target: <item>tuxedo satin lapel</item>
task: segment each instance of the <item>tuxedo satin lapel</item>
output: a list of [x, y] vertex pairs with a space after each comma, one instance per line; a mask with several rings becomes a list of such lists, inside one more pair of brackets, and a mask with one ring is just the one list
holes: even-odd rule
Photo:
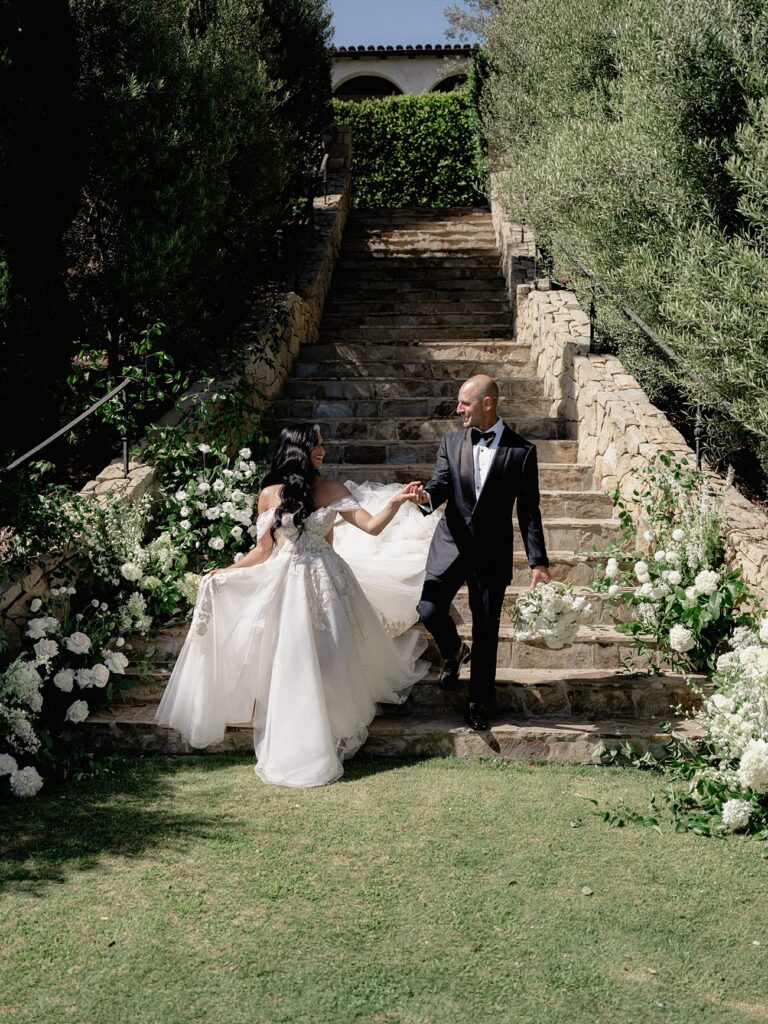
[[504, 469], [510, 453], [509, 441], [510, 429], [505, 425], [492, 461], [489, 468], [481, 491], [476, 503], [475, 508], [487, 499], [487, 495], [493, 492], [497, 483], [503, 476]]
[[460, 446], [459, 457], [459, 472], [462, 492], [468, 513], [472, 511], [475, 505], [474, 467], [473, 450], [470, 430], [466, 430]]

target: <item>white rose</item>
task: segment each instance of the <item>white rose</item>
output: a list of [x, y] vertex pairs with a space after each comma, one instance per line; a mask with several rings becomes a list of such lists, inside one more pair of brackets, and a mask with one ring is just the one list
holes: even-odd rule
[[210, 444], [199, 444], [196, 449], [204, 455], [207, 455], [211, 448]]
[[241, 539], [243, 532], [242, 526], [236, 526], [231, 529], [230, 534], [233, 538], [237, 540]]
[[205, 515], [207, 519], [211, 520], [215, 520], [221, 517], [221, 510], [219, 506], [215, 505], [209, 507], [205, 509]]
[[94, 609], [99, 608], [99, 601], [96, 599], [92, 599], [90, 603], [91, 605]]
[[185, 505], [180, 508], [180, 513], [183, 517], [187, 517], [191, 514], [191, 510], [189, 506]]
[[60, 669], [53, 677], [53, 682], [55, 686], [64, 692], [71, 692], [74, 684], [75, 672], [71, 669]]
[[683, 530], [677, 527], [672, 533], [672, 540], [678, 543], [684, 540], [685, 534]]
[[184, 519], [180, 521], [180, 526], [183, 530], [188, 531], [191, 529], [191, 523], [189, 519]]
[[244, 552], [240, 552], [236, 553], [233, 560], [235, 564], [236, 563], [239, 562], [244, 556]]
[[608, 589], [609, 595], [613, 596], [619, 592], [619, 586], [616, 584], [611, 584]]
[[612, 557], [608, 559], [605, 569], [605, 575], [610, 579], [614, 579], [618, 575], [619, 569], [617, 559]]
[[118, 637], [116, 641], [115, 640], [115, 645], [118, 647], [122, 647], [125, 645], [125, 641], [123, 637]]
[[174, 496], [177, 502], [183, 503], [188, 499], [189, 495], [186, 491], [182, 489], [176, 492]]
[[247, 460], [251, 458], [252, 453], [250, 448], [245, 447], [240, 450], [238, 454], [241, 459]]
[[66, 713], [65, 720], [78, 724], [86, 720], [89, 714], [89, 708], [87, 702], [83, 700], [79, 700], [72, 703]]
[[43, 780], [35, 768], [30, 765], [24, 768], [16, 771], [10, 776], [10, 785], [12, 794], [18, 798], [30, 798], [36, 795], [43, 785]]
[[142, 576], [142, 570], [135, 562], [126, 562], [121, 567], [121, 573], [123, 577], [129, 581], [136, 581]]
[[34, 598], [30, 604], [30, 612], [36, 613], [42, 606], [42, 602], [40, 598]]
[[208, 542], [208, 546], [214, 550], [218, 551], [223, 549], [225, 545], [224, 540], [220, 537], [211, 537]]
[[258, 532], [257, 524], [253, 524], [248, 528], [247, 532], [252, 539], [257, 538]]
[[669, 642], [671, 648], [678, 653], [685, 653], [695, 647], [696, 642], [692, 632], [681, 624], [677, 624], [670, 629]]
[[79, 631], [75, 631], [69, 636], [64, 638], [64, 644], [67, 649], [73, 653], [78, 654], [85, 654], [90, 650], [91, 646], [90, 638], [84, 633]]
[[218, 479], [213, 482], [213, 490], [220, 493], [225, 489], [225, 485], [223, 481]]
[[634, 567], [636, 577], [640, 583], [648, 582], [649, 574], [647, 563], [643, 561], [638, 561]]
[[47, 662], [58, 654], [59, 650], [58, 644], [53, 640], [43, 638], [33, 645], [37, 662]]
[[115, 674], [124, 675], [129, 662], [128, 658], [123, 653], [108, 651], [105, 654], [105, 663], [108, 670]]
[[105, 664], [97, 663], [91, 670], [95, 686], [99, 688], [105, 687], [109, 679], [109, 670]]
[[46, 617], [30, 619], [27, 623], [27, 628], [25, 635], [31, 639], [36, 640], [46, 637], [48, 633], [52, 631], [58, 623], [56, 619], [47, 615]]
[[723, 823], [729, 831], [737, 831], [747, 826], [752, 812], [752, 808], [749, 802], [735, 799], [732, 799], [725, 802], [722, 807], [721, 811]]
[[15, 758], [8, 754], [0, 754], [0, 776], [10, 775], [19, 769]]
[[202, 481], [198, 483], [197, 489], [198, 493], [203, 494], [207, 493], [211, 490], [210, 484], [206, 481]]
[[81, 688], [91, 688], [94, 684], [94, 678], [90, 669], [78, 669], [75, 674], [75, 678], [78, 686]]

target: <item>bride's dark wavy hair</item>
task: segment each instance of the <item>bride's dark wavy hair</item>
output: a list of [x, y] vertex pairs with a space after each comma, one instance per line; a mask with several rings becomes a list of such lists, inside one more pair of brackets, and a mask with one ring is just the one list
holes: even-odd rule
[[272, 528], [272, 535], [281, 526], [284, 514], [292, 513], [294, 526], [302, 533], [306, 521], [316, 507], [312, 494], [311, 486], [313, 481], [319, 474], [311, 461], [311, 451], [319, 444], [321, 430], [317, 424], [292, 427], [283, 429], [279, 436], [276, 450], [269, 469], [261, 483], [261, 488], [277, 484], [282, 485], [281, 504], [277, 507]]

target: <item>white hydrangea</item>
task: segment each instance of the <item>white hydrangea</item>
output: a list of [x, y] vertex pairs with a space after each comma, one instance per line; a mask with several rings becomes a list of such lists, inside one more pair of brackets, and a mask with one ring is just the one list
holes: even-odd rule
[[607, 560], [605, 571], [605, 576], [609, 579], [615, 579], [619, 572], [619, 568], [617, 558], [612, 557]]
[[672, 649], [678, 653], [685, 653], [695, 647], [696, 643], [694, 635], [689, 629], [681, 624], [677, 624], [670, 629], [669, 638], [669, 644]]
[[64, 638], [64, 645], [70, 652], [80, 655], [88, 653], [91, 647], [91, 640], [84, 632], [76, 631], [69, 636]]
[[639, 561], [634, 565], [634, 570], [636, 577], [641, 584], [648, 582], [650, 579], [648, 566], [645, 561]]
[[143, 570], [136, 562], [127, 562], [122, 565], [120, 570], [123, 577], [130, 582], [135, 582], [141, 578]]
[[667, 570], [663, 573], [663, 577], [672, 587], [679, 585], [682, 579], [682, 574], [677, 570]]
[[677, 551], [670, 549], [665, 552], [665, 560], [670, 564], [674, 565], [679, 563], [680, 559], [679, 553]]
[[162, 580], [157, 576], [153, 574], [149, 574], [142, 577], [139, 583], [140, 588], [149, 592], [160, 590], [163, 586]]
[[208, 542], [208, 546], [214, 550], [218, 551], [223, 549], [225, 545], [223, 538], [219, 537], [211, 537]]
[[737, 775], [741, 786], [758, 794], [768, 793], [768, 742], [764, 739], [752, 739], [747, 744], [737, 771]]
[[89, 708], [87, 702], [83, 700], [77, 700], [69, 707], [66, 713], [65, 720], [72, 722], [74, 724], [79, 724], [86, 720], [89, 714]]
[[679, 528], [673, 530], [671, 537], [674, 542], [679, 543], [683, 541], [685, 537], [685, 534], [683, 530]]
[[662, 550], [657, 550], [654, 555], [654, 559], [657, 563], [661, 563], [666, 561], [666, 551]]
[[16, 759], [9, 754], [2, 753], [0, 756], [0, 777], [11, 774], [18, 770], [18, 765]]
[[768, 644], [768, 616], [760, 620], [759, 627], [759, 638], [761, 643]]
[[16, 738], [23, 748], [31, 752], [36, 752], [40, 745], [40, 741], [28, 719], [24, 718], [20, 718], [14, 724], [13, 731]]
[[64, 692], [71, 692], [74, 684], [75, 672], [68, 668], [59, 670], [53, 677], [53, 682], [55, 686]]
[[699, 572], [695, 578], [693, 583], [694, 591], [698, 594], [709, 596], [717, 591], [719, 584], [719, 577], [718, 573], [712, 570], [703, 569]]
[[744, 828], [748, 825], [752, 811], [752, 807], [750, 803], [746, 801], [735, 799], [730, 799], [723, 804], [721, 811], [723, 823], [729, 831], [736, 831]]
[[608, 586], [608, 594], [611, 596], [615, 596], [619, 591], [619, 586], [615, 583]]
[[27, 766], [12, 773], [10, 777], [10, 786], [12, 794], [18, 798], [30, 798], [35, 796], [40, 790], [43, 784], [43, 780], [35, 768], [31, 766]]
[[115, 674], [121, 675], [125, 675], [125, 670], [129, 664], [129, 660], [122, 652], [102, 651], [106, 667], [109, 671]]

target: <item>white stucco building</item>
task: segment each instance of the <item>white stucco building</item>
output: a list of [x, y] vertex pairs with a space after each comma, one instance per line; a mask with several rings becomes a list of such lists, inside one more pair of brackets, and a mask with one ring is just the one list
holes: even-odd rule
[[463, 85], [471, 56], [478, 46], [463, 44], [413, 45], [409, 46], [368, 46], [332, 47], [331, 52], [335, 61], [332, 79], [333, 94], [336, 98], [353, 100], [371, 97], [435, 91], [450, 91]]

